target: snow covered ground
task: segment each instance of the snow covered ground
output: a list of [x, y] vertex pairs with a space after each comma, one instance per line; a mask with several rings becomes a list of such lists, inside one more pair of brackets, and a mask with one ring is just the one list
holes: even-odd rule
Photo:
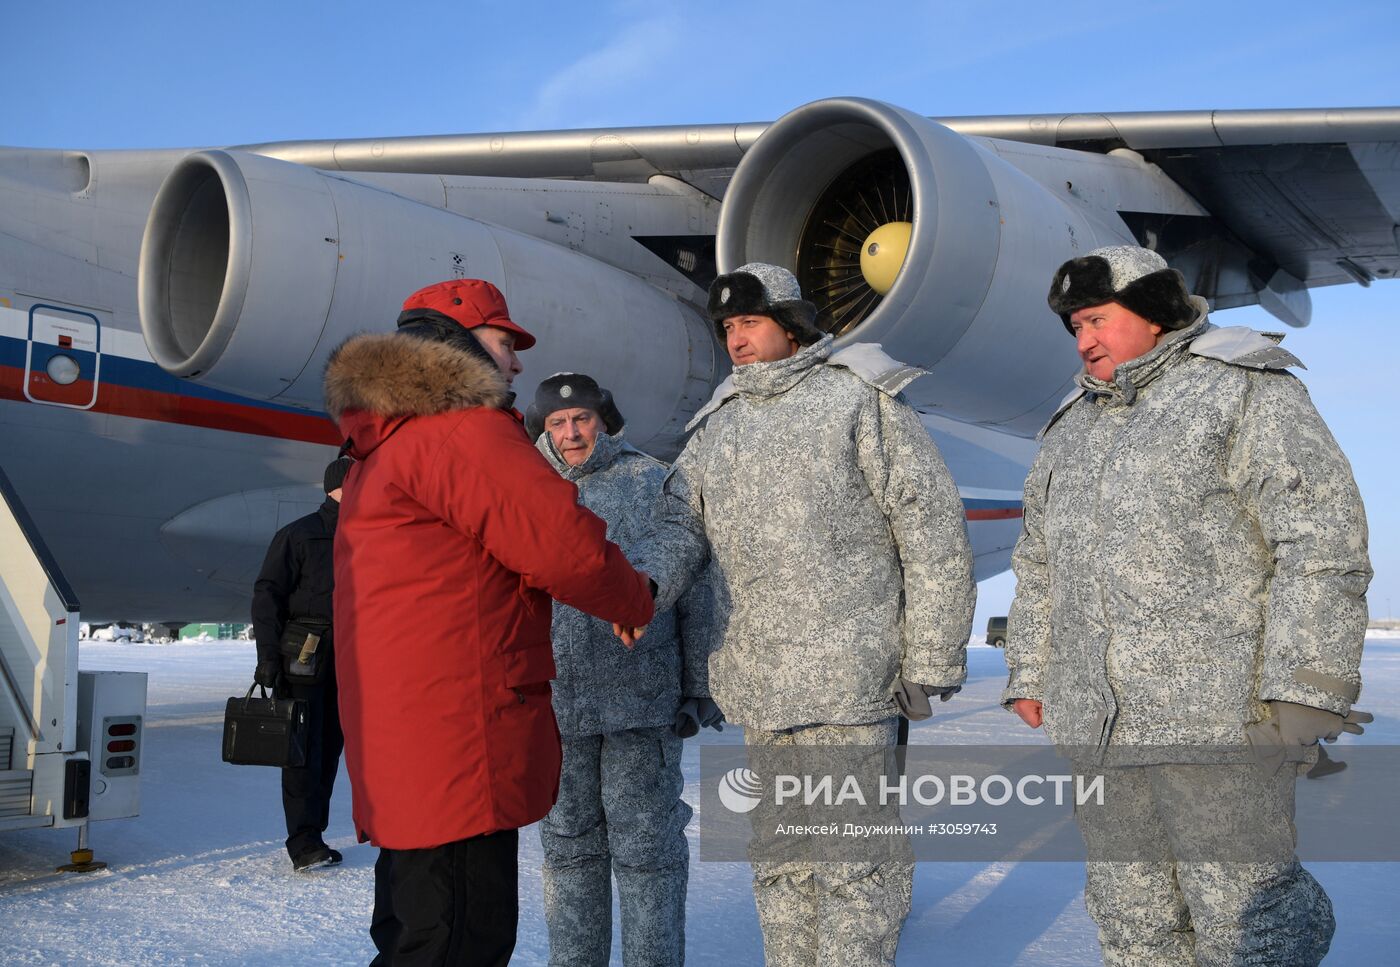
[[[366, 964], [373, 953], [367, 933], [375, 849], [354, 843], [343, 770], [327, 841], [346, 853], [342, 869], [293, 875], [284, 850], [277, 771], [229, 766], [219, 760], [224, 699], [244, 688], [254, 662], [251, 643], [233, 642], [138, 645], [83, 642], [81, 660], [85, 668], [147, 671], [150, 677], [141, 817], [93, 825], [92, 845], [109, 870], [85, 876], [53, 873], [75, 843], [76, 833], [40, 830], [0, 834], [0, 964]], [[1082, 867], [1077, 864], [921, 864], [917, 867], [913, 908], [899, 949], [900, 964], [1029, 965], [1052, 967], [1098, 963], [1094, 930], [1081, 902]], [[1327, 963], [1343, 965], [1391, 962], [1400, 944], [1400, 868], [1393, 864], [1311, 864], [1337, 906], [1338, 931]], [[731, 967], [761, 963], [760, 940], [746, 864], [694, 862], [690, 882], [687, 940], [690, 963]], [[964, 692], [914, 729], [912, 741], [922, 743], [1041, 741], [995, 705], [1005, 675], [1001, 651], [981, 646], [970, 650], [971, 681]], [[1400, 634], [1382, 633], [1368, 638], [1363, 706], [1378, 717], [1363, 741], [1400, 743]], [[544, 964], [548, 955], [540, 902], [538, 835], [533, 828], [521, 832], [521, 925], [515, 963]], [[692, 739], [685, 755], [688, 801], [698, 803], [698, 751]], [[705, 742], [738, 743], [739, 730], [730, 726], [722, 735], [705, 732]]]

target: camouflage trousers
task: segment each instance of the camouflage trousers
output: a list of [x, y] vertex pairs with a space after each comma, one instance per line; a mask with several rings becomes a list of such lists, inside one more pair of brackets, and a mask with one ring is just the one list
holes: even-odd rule
[[1085, 903], [1097, 926], [1106, 966], [1149, 967], [1264, 965], [1314, 966], [1326, 955], [1335, 925], [1331, 902], [1315, 879], [1297, 862], [1292, 821], [1295, 771], [1287, 766], [1272, 775], [1252, 765], [1153, 765], [1105, 770], [1104, 804], [1081, 806], [1075, 811], [1087, 848]]
[[552, 967], [602, 967], [609, 962], [612, 937], [612, 877], [616, 877], [621, 917], [622, 959], [625, 967], [668, 967], [684, 963], [684, 921], [689, 855], [685, 829], [694, 811], [680, 797], [683, 786], [680, 765], [682, 742], [667, 726], [564, 738], [559, 799], [540, 825], [544, 859], [542, 874], [544, 906]]
[[[907, 838], [860, 844], [791, 844], [788, 850], [770, 836], [775, 824], [804, 822], [803, 809], [764, 803], [750, 815], [756, 832], [750, 847], [755, 900], [763, 938], [765, 960], [769, 967], [886, 967], [894, 964], [901, 928], [911, 908], [913, 869]], [[863, 789], [876, 789], [879, 773], [892, 774], [898, 718], [863, 725], [814, 725], [776, 731], [745, 728], [751, 766], [761, 774], [774, 765], [783, 773], [816, 772], [858, 776]], [[869, 812], [844, 818], [862, 821], [897, 820], [897, 809], [892, 816]]]

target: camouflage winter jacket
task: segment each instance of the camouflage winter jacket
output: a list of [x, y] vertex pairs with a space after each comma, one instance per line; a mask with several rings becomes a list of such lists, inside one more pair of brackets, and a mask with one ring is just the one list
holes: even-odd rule
[[1009, 617], [1006, 657], [1011, 674], [1002, 700], [1041, 699], [1046, 730], [1055, 743], [1079, 746], [1241, 745], [1244, 725], [1266, 718], [1263, 702], [1279, 699], [1344, 713], [1360, 692], [1359, 662], [1367, 619], [1365, 593], [1371, 574], [1364, 509], [1349, 466], [1299, 380], [1282, 369], [1300, 363], [1268, 337], [1239, 327], [1220, 329], [1209, 324], [1203, 299], [1196, 321], [1146, 354], [1117, 368], [1111, 383], [1080, 375], [1080, 388], [1051, 420], [1025, 486], [1023, 532], [1012, 558], [1018, 589]]
[[657, 553], [640, 557], [638, 565], [662, 584], [659, 605], [673, 599], [703, 564], [707, 541], [713, 557], [718, 647], [710, 658], [710, 690], [728, 719], [750, 727], [773, 730], [816, 723], [864, 724], [897, 714], [891, 691], [900, 676], [921, 684], [956, 685], [963, 681], [975, 591], [962, 503], [944, 463], [917, 415], [897, 394], [923, 371], [894, 362], [874, 345], [856, 345], [832, 356], [829, 336], [784, 360], [739, 366], [692, 422], [708, 421], [690, 440], [665, 480]]
[[[551, 632], [557, 677], [553, 682], [553, 705], [562, 736], [594, 735], [627, 729], [671, 725], [683, 697], [707, 697], [708, 631], [705, 588], [699, 587], [672, 609], [658, 610], [644, 637], [629, 651], [613, 633], [611, 625], [559, 602], [554, 605]], [[574, 468], [563, 462], [546, 431], [535, 444], [561, 476], [577, 485], [581, 504], [606, 522], [608, 538], [630, 557], [648, 532], [667, 466], [630, 446], [622, 438], [600, 433], [588, 460]]]

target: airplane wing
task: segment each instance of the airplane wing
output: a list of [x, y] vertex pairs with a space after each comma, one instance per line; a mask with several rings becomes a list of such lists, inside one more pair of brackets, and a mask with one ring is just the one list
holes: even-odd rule
[[[995, 117], [948, 119], [949, 125], [964, 134], [1044, 144], [1089, 151], [1133, 150], [1158, 166], [1211, 213], [1213, 225], [1157, 226], [1144, 219], [1125, 218], [1142, 242], [1155, 237], [1165, 254], [1189, 244], [1244, 244], [1262, 261], [1253, 268], [1266, 280], [1279, 267], [1307, 287], [1393, 278], [1400, 266], [1400, 108], [1161, 112], [1051, 117]], [[1218, 306], [1245, 304], [1221, 298], [1243, 293], [1215, 293]]]
[[[1132, 152], [1158, 167], [1201, 205], [1208, 215], [1119, 212], [1140, 242], [1159, 251], [1187, 274], [1194, 288], [1221, 309], [1259, 302], [1293, 325], [1307, 324], [1306, 288], [1396, 277], [1400, 261], [1400, 107], [1336, 109], [1200, 111], [934, 118], [962, 135], [1099, 153]], [[328, 170], [523, 177], [640, 182], [660, 174], [677, 178], [721, 199], [736, 166], [766, 129], [767, 123], [730, 124], [293, 142], [244, 146], [249, 151]]]

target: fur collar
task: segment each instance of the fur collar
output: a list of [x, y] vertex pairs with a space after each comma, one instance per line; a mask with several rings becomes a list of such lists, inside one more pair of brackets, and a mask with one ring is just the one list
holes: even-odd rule
[[363, 334], [351, 337], [332, 353], [327, 363], [324, 380], [325, 401], [329, 414], [337, 421], [346, 410], [358, 410], [385, 416], [419, 416], [479, 406], [499, 407], [508, 400], [508, 387], [501, 372], [492, 364], [447, 344], [393, 334]]

